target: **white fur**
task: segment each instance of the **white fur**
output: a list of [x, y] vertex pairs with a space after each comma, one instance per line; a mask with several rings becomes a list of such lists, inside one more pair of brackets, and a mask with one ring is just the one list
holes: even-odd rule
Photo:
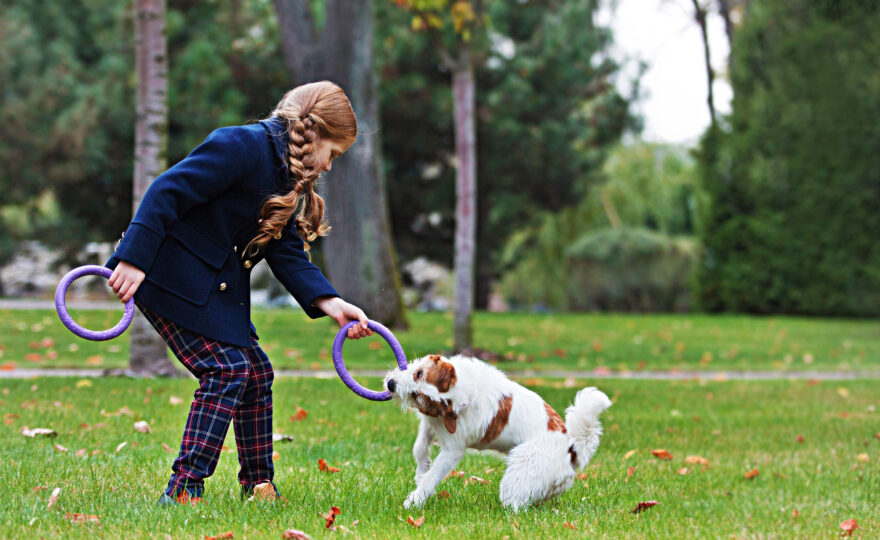
[[[548, 499], [562, 493], [572, 485], [576, 471], [585, 466], [597, 450], [602, 429], [598, 417], [611, 403], [605, 394], [594, 388], [585, 388], [578, 392], [574, 404], [566, 410], [566, 433], [549, 431], [544, 400], [537, 394], [508, 379], [499, 369], [473, 358], [457, 356], [443, 359], [455, 368], [456, 382], [447, 392], [442, 392], [423, 378], [414, 381], [414, 373], [430, 368], [435, 362], [428, 356], [409, 364], [407, 371], [393, 370], [385, 376], [385, 387], [393, 379], [395, 388], [392, 394], [404, 409], [417, 409], [416, 394], [421, 393], [436, 402], [445, 402], [457, 415], [455, 433], [449, 433], [443, 419], [418, 413], [421, 419], [413, 451], [417, 466], [415, 476], [416, 487], [403, 503], [406, 508], [422, 505], [435, 491], [437, 486], [458, 463], [468, 448], [497, 451], [508, 455], [507, 470], [501, 482], [499, 495], [503, 505], [516, 511], [534, 502]], [[507, 424], [495, 439], [485, 444], [480, 442], [496, 414], [499, 402], [505, 396], [512, 396], [512, 405]], [[430, 444], [436, 437], [441, 449], [433, 464], [430, 455]], [[570, 446], [577, 452], [577, 465], [572, 467]]]

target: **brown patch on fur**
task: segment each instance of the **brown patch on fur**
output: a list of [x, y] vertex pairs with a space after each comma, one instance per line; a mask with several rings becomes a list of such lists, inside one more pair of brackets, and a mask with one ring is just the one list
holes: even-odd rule
[[512, 406], [512, 396], [503, 396], [498, 403], [498, 408], [494, 416], [489, 424], [483, 437], [480, 441], [481, 444], [487, 444], [497, 438], [501, 433], [508, 423], [510, 413]]
[[412, 396], [418, 410], [423, 414], [427, 416], [443, 419], [444, 425], [450, 434], [455, 434], [457, 427], [457, 415], [453, 410], [452, 403], [448, 400], [443, 400], [440, 402], [433, 401], [430, 397], [423, 393], [419, 392]]
[[560, 416], [550, 405], [545, 402], [544, 406], [549, 418], [547, 425], [548, 431], [559, 431], [566, 434], [566, 428], [564, 422]]
[[571, 445], [568, 450], [570, 457], [571, 464], [574, 469], [577, 469], [578, 457], [573, 445]]
[[434, 361], [434, 365], [426, 370], [425, 378], [426, 382], [437, 387], [439, 392], [443, 393], [448, 392], [451, 387], [455, 385], [457, 378], [454, 368], [451, 363], [443, 361], [438, 355], [434, 355], [428, 358]]

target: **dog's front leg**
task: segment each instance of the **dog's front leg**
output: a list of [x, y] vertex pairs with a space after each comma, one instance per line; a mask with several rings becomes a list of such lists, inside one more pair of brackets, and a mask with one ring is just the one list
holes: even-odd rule
[[410, 493], [404, 503], [405, 508], [409, 509], [415, 506], [421, 506], [430, 496], [434, 494], [436, 487], [458, 463], [464, 455], [465, 450], [464, 446], [457, 446], [453, 447], [442, 447], [441, 450], [430, 469], [424, 474], [418, 483], [416, 489]]
[[422, 478], [428, 471], [431, 465], [430, 448], [431, 443], [434, 437], [434, 433], [427, 419], [423, 416], [419, 425], [418, 434], [413, 449], [413, 454], [417, 464], [415, 479], [417, 485]]

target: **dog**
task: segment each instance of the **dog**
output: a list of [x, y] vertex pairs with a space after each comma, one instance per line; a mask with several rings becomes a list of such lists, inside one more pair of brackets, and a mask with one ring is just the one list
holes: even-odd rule
[[[586, 466], [597, 450], [602, 430], [598, 415], [612, 404], [607, 395], [595, 388], [585, 388], [579, 391], [572, 406], [567, 409], [565, 422], [538, 394], [510, 380], [498, 369], [477, 359], [461, 356], [446, 358], [439, 355], [430, 355], [412, 362], [405, 371], [393, 370], [384, 377], [384, 385], [404, 410], [417, 410], [421, 418], [413, 451], [416, 463], [415, 488], [403, 502], [406, 508], [421, 506], [435, 491], [438, 484], [454, 469], [468, 448], [497, 451], [507, 455], [507, 468], [500, 485], [499, 495], [502, 505], [516, 512], [533, 503], [549, 499], [566, 491], [573, 483], [576, 472]], [[432, 465], [430, 445], [436, 436], [441, 449]]]

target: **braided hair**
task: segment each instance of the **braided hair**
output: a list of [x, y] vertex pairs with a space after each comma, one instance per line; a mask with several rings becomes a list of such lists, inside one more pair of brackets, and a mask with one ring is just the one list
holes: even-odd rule
[[293, 187], [285, 194], [271, 197], [262, 205], [258, 231], [243, 251], [242, 257], [254, 255], [272, 239], [279, 239], [293, 217], [296, 232], [304, 242], [304, 249], [308, 251], [310, 242], [329, 233], [331, 226], [324, 220], [325, 204], [323, 198], [314, 190], [321, 171], [314, 169], [318, 139], [338, 140], [346, 149], [353, 143], [357, 135], [357, 122], [350, 103], [341, 88], [326, 80], [297, 87], [285, 94], [270, 116], [279, 118], [286, 126], [289, 137], [287, 155], [288, 177]]

